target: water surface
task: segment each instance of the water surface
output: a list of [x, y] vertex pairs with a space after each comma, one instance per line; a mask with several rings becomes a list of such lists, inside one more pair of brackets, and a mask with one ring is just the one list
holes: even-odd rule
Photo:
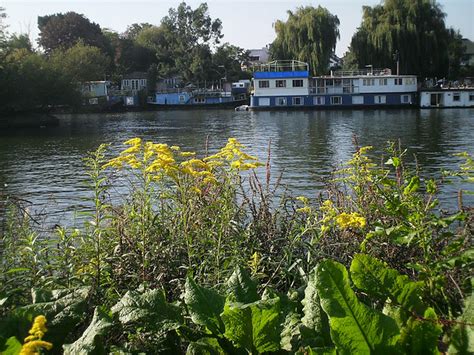
[[[84, 184], [84, 171], [82, 159], [88, 151], [94, 150], [102, 143], [112, 143], [112, 149], [118, 151], [122, 142], [133, 137], [176, 145], [188, 150], [203, 152], [207, 140], [211, 151], [216, 150], [224, 145], [229, 137], [234, 137], [248, 147], [248, 151], [265, 162], [270, 142], [272, 171], [274, 178], [283, 172], [283, 183], [296, 195], [303, 194], [314, 196], [323, 185], [322, 180], [344, 161], [348, 160], [355, 149], [354, 136], [359, 145], [373, 145], [375, 152], [381, 152], [389, 141], [400, 140], [403, 147], [408, 149], [408, 160], [414, 163], [413, 153], [418, 165], [426, 176], [438, 176], [441, 170], [454, 169], [459, 165], [460, 159], [452, 154], [463, 151], [474, 154], [474, 109], [445, 109], [441, 110], [361, 110], [282, 112], [237, 112], [226, 110], [163, 111], [131, 113], [67, 115], [60, 116], [60, 127], [0, 132], [0, 197], [11, 194], [31, 202], [33, 210], [47, 213], [52, 222], [73, 224], [73, 211], [84, 209], [84, 198], [89, 196]], [[447, 208], [455, 206], [458, 185], [444, 187], [442, 199]]]

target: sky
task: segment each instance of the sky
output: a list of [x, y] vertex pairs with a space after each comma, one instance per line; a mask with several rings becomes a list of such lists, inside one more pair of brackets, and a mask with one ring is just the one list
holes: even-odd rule
[[[270, 43], [276, 38], [273, 26], [276, 20], [287, 20], [287, 10], [294, 10], [298, 7], [309, 5], [326, 7], [332, 14], [337, 15], [340, 21], [340, 38], [336, 47], [336, 54], [341, 57], [346, 51], [352, 36], [361, 22], [363, 5], [373, 6], [380, 3], [380, 0], [324, 0], [318, 1], [252, 0], [208, 0], [209, 12], [212, 18], [221, 18], [223, 25], [223, 41], [247, 49], [261, 48]], [[37, 17], [55, 13], [73, 11], [83, 14], [92, 21], [97, 23], [102, 27], [108, 28], [120, 32], [124, 32], [129, 24], [145, 22], [159, 24], [161, 19], [166, 15], [170, 7], [176, 7], [181, 1], [157, 0], [139, 0], [135, 1], [107, 0], [75, 0], [70, 1], [58, 0], [44, 1], [40, 0], [0, 0], [0, 7], [6, 8], [8, 29], [10, 33], [28, 33], [34, 42], [38, 36]], [[464, 37], [474, 41], [474, 0], [438, 0], [446, 14], [446, 25], [459, 30]], [[194, 8], [204, 1], [189, 0], [185, 2]]]

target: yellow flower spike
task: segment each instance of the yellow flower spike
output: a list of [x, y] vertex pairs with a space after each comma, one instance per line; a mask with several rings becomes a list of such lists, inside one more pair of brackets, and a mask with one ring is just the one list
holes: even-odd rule
[[133, 146], [137, 145], [141, 145], [141, 138], [135, 137], [137, 138], [133, 138], [128, 140], [123, 143], [126, 145], [133, 145]]
[[296, 209], [296, 212], [299, 213], [304, 213], [309, 214], [311, 212], [311, 208], [308, 206], [307, 206], [300, 208]]
[[180, 147], [178, 146], [171, 146], [170, 149], [174, 151], [179, 151], [180, 149]]
[[295, 199], [299, 201], [306, 205], [307, 204], [309, 203], [309, 199], [307, 197], [303, 196], [302, 196], [295, 197], [297, 198]]
[[356, 228], [364, 228], [366, 225], [366, 219], [357, 213], [351, 213], [349, 214], [344, 212], [344, 213], [339, 214], [336, 218], [336, 223], [341, 229]]
[[189, 157], [194, 156], [197, 154], [194, 152], [180, 152], [180, 155], [183, 157]]
[[34, 355], [39, 354], [42, 349], [50, 350], [53, 346], [53, 344], [42, 340], [42, 338], [47, 331], [46, 324], [46, 318], [42, 315], [35, 317], [32, 327], [29, 331], [29, 336], [25, 338], [24, 343], [20, 351], [20, 355]]
[[138, 145], [134, 145], [130, 147], [121, 152], [122, 155], [131, 154], [135, 154], [139, 152], [140, 150], [140, 146]]
[[240, 160], [235, 160], [237, 161], [233, 161], [231, 164], [231, 168], [236, 169], [240, 169], [240, 168], [242, 164]]

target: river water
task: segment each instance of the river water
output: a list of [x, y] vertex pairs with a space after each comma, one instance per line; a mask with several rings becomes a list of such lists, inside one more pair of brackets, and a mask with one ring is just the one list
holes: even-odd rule
[[[180, 146], [185, 149], [203, 153], [207, 139], [210, 151], [216, 150], [224, 145], [229, 137], [234, 137], [248, 147], [248, 151], [265, 162], [270, 142], [272, 174], [274, 178], [283, 172], [282, 182], [296, 195], [315, 196], [323, 185], [322, 180], [343, 162], [350, 158], [355, 149], [354, 136], [360, 146], [373, 145], [375, 153], [382, 152], [388, 141], [400, 140], [403, 147], [408, 149], [408, 161], [415, 162], [414, 153], [418, 165], [426, 176], [438, 176], [441, 170], [457, 168], [461, 160], [452, 154], [464, 151], [474, 154], [474, 109], [446, 109], [442, 110], [367, 110], [264, 112], [236, 112], [229, 110], [158, 111], [109, 114], [60, 115], [60, 126], [52, 128], [0, 132], [0, 199], [8, 195], [13, 195], [31, 202], [30, 209], [47, 214], [49, 222], [74, 225], [74, 213], [87, 207], [83, 199], [90, 196], [84, 185], [85, 178], [82, 157], [102, 143], [112, 143], [112, 151], [122, 149], [121, 142], [133, 137]], [[449, 185], [442, 189], [442, 201], [447, 208], [456, 207], [456, 195], [460, 185]], [[264, 176], [263, 167], [259, 175]]]

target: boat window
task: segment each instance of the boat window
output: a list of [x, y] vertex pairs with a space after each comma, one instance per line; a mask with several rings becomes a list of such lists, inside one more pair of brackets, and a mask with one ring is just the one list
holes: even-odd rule
[[387, 84], [387, 79], [385, 78], [381, 79], [379, 79], [379, 85], [382, 86], [386, 86]]
[[371, 86], [375, 85], [375, 79], [363, 79], [363, 85], [366, 86]]
[[303, 80], [299, 79], [295, 80], [292, 81], [293, 87], [303, 87]]
[[410, 96], [408, 95], [402, 95], [401, 98], [402, 98], [401, 102], [404, 103], [409, 103], [410, 101]]
[[269, 88], [269, 81], [267, 80], [260, 80], [259, 83], [259, 88]]
[[185, 96], [183, 95], [179, 95], [179, 102], [184, 102], [185, 100]]
[[386, 96], [384, 95], [375, 95], [374, 98], [374, 103], [377, 104], [385, 104], [386, 102]]
[[315, 96], [313, 99], [313, 104], [316, 105], [324, 105], [325, 103], [325, 97], [323, 96]]
[[469, 101], [474, 101], [474, 93], [470, 93], [469, 96]]
[[357, 96], [352, 96], [352, 103], [355, 104], [364, 104], [364, 96], [360, 95], [355, 95]]
[[303, 105], [304, 101], [305, 100], [301, 97], [293, 97], [292, 100], [292, 104], [295, 105]]
[[286, 87], [286, 80], [276, 80], [276, 87]]
[[331, 96], [331, 105], [338, 105], [342, 104], [342, 97], [340, 96]]
[[394, 81], [395, 81], [395, 85], [402, 85], [403, 81], [402, 83], [403, 79], [401, 78], [395, 78]]
[[343, 87], [343, 93], [352, 93], [352, 87]]
[[276, 105], [279, 106], [286, 106], [287, 102], [287, 101], [286, 97], [277, 97], [276, 100]]
[[460, 93], [453, 93], [453, 101], [460, 101]]

